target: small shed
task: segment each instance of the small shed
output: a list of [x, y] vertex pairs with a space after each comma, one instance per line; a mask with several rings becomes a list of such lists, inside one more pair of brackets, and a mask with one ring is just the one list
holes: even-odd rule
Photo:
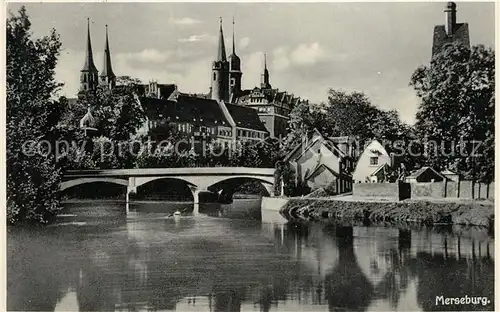
[[407, 177], [406, 178], [406, 182], [412, 183], [417, 182], [440, 182], [446, 179], [445, 177], [438, 172], [432, 168], [427, 166], [419, 169], [413, 172]]
[[460, 178], [459, 174], [448, 169], [445, 170], [440, 173], [447, 179], [452, 181], [459, 182]]

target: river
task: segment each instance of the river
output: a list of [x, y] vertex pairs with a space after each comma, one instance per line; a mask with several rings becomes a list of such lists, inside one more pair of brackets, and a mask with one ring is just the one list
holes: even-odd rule
[[[190, 212], [191, 203], [136, 203], [130, 207], [130, 215], [126, 218], [122, 204], [104, 201], [91, 201], [69, 204], [57, 223], [43, 228], [12, 227], [8, 229], [7, 265], [8, 269], [7, 310], [85, 311], [354, 311], [492, 310], [494, 306], [494, 241], [481, 231], [473, 229], [426, 228], [408, 229], [374, 226], [358, 226], [350, 227], [321, 223], [286, 223], [276, 211], [259, 211], [257, 201], [246, 200], [219, 208], [210, 207], [195, 215]], [[488, 297], [484, 302], [473, 305], [435, 305], [438, 296], [449, 297]], [[181, 216], [171, 216], [174, 210], [184, 211]]]

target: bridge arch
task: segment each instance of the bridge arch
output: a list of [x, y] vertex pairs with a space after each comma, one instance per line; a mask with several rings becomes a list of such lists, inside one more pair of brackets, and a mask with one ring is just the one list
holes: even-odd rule
[[133, 178], [132, 183], [135, 187], [134, 193], [138, 196], [153, 196], [158, 195], [163, 196], [167, 195], [171, 197], [178, 197], [174, 195], [182, 196], [187, 195], [186, 190], [193, 199], [196, 193], [193, 193], [197, 190], [197, 186], [193, 184], [185, 179], [179, 177], [165, 176], [160, 177], [143, 177]]
[[206, 189], [207, 189], [221, 183], [228, 182], [232, 180], [236, 180], [257, 181], [271, 186], [274, 185], [274, 177], [259, 177], [248, 175], [234, 175], [236, 176], [232, 176], [218, 177], [217, 178], [212, 180], [206, 187]]
[[267, 196], [274, 196], [274, 179], [272, 178], [261, 177], [243, 176], [233, 176], [229, 177], [222, 177], [211, 184], [212, 185], [207, 186], [207, 189], [213, 192], [218, 193], [221, 198], [226, 197], [232, 198], [233, 194], [241, 187], [246, 184], [250, 182], [257, 182], [258, 186], [255, 186], [261, 190], [257, 193]]
[[65, 190], [79, 185], [92, 183], [101, 182], [116, 184], [120, 185], [127, 186], [129, 185], [128, 180], [115, 178], [100, 177], [96, 177], [94, 178], [80, 178], [74, 179], [67, 181], [62, 182], [60, 185], [60, 191], [64, 191]]

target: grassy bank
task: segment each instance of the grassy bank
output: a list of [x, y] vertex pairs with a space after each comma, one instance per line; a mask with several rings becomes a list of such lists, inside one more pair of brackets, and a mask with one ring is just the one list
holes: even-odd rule
[[494, 223], [494, 203], [489, 201], [437, 202], [418, 200], [392, 201], [344, 200], [305, 198], [292, 198], [280, 211], [287, 219], [302, 219], [315, 220], [328, 219], [332, 221], [345, 222], [394, 223], [412, 223], [424, 225], [443, 224], [452, 224], [487, 227], [493, 229]]

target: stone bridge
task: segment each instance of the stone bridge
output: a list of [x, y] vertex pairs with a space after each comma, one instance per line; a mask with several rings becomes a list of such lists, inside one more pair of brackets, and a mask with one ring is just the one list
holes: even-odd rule
[[269, 168], [229, 167], [197, 167], [195, 168], [153, 168], [131, 169], [113, 169], [91, 170], [71, 170], [66, 172], [63, 176], [63, 181], [60, 186], [61, 191], [78, 185], [97, 182], [105, 182], [127, 186], [127, 202], [129, 202], [129, 193], [136, 193], [137, 188], [149, 182], [161, 179], [177, 179], [186, 182], [192, 192], [195, 204], [199, 204], [199, 194], [203, 192], [210, 192], [210, 188], [220, 185], [220, 191], [225, 191], [224, 188], [233, 187], [242, 184], [241, 181], [259, 181], [266, 189], [272, 197], [274, 194], [275, 168]]

